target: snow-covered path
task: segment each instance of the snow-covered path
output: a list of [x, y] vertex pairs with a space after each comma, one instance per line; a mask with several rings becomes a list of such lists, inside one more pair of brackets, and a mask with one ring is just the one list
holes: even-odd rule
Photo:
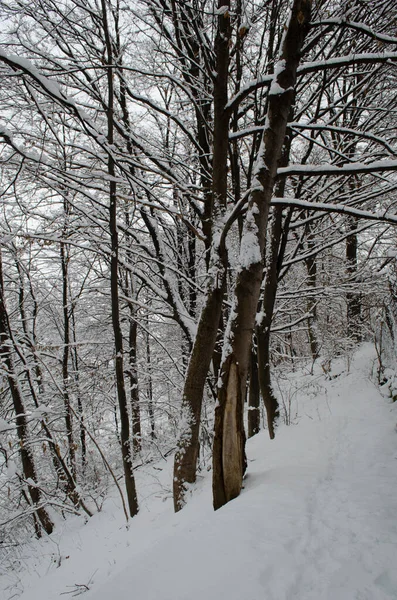
[[[249, 469], [242, 495], [216, 513], [212, 512], [209, 476], [204, 480], [186, 508], [176, 516], [171, 513], [170, 499], [164, 503], [160, 512], [153, 503], [133, 522], [129, 531], [125, 531], [118, 516], [98, 515], [77, 532], [66, 532], [59, 543], [70, 558], [22, 594], [22, 600], [52, 600], [67, 592], [66, 598], [84, 589], [75, 584], [86, 584], [90, 589], [84, 593], [84, 600], [220, 600], [339, 600], [397, 600], [397, 459], [396, 406], [388, 404], [369, 380], [369, 348], [361, 351], [350, 374], [316, 384], [316, 394], [310, 392], [310, 385], [299, 394], [298, 424], [280, 428], [274, 441], [270, 443], [265, 434], [258, 435], [248, 445]], [[77, 535], [80, 547], [72, 549]]]

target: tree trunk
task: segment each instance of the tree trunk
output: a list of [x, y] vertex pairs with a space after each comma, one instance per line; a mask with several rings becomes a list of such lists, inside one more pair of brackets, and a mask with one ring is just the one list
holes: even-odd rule
[[[130, 424], [124, 373], [123, 340], [120, 321], [120, 314], [118, 280], [119, 250], [117, 220], [117, 205], [115, 161], [109, 152], [108, 159], [108, 172], [110, 176], [109, 189], [109, 225], [111, 241], [110, 275], [111, 297], [111, 308], [115, 350], [115, 363], [117, 394], [120, 412], [121, 446], [125, 480], [130, 516], [137, 515], [138, 507], [130, 443]], [[107, 72], [108, 94], [107, 120], [108, 126], [108, 142], [110, 146], [114, 143], [114, 89], [112, 68], [108, 68]], [[105, 35], [108, 66], [113, 67], [113, 53], [107, 19], [106, 0], [101, 0], [103, 26]]]
[[266, 410], [268, 430], [270, 439], [274, 439], [275, 435], [275, 429], [279, 416], [279, 406], [278, 401], [273, 391], [271, 382], [270, 363], [270, 325], [266, 325], [269, 321], [267, 318], [258, 332], [257, 330], [258, 348], [259, 378], [259, 382], [264, 404]]
[[[199, 436], [200, 418], [205, 384], [211, 360], [214, 354], [218, 328], [221, 316], [222, 304], [226, 288], [227, 257], [224, 243], [213, 242], [211, 250], [210, 275], [204, 307], [200, 316], [197, 332], [187, 370], [182, 401], [182, 428], [175, 457], [173, 482], [174, 504], [175, 511], [179, 511], [185, 504], [186, 483], [193, 483], [196, 478], [196, 470], [199, 451]], [[230, 116], [225, 109], [228, 98], [229, 45], [231, 33], [230, 14], [230, 0], [219, 0], [219, 8], [223, 8], [218, 17], [218, 24], [215, 47], [217, 73], [214, 88], [214, 111], [212, 204], [212, 208], [207, 218], [212, 230], [208, 233], [212, 239], [220, 217], [226, 206], [227, 188], [228, 127]]]
[[135, 454], [140, 453], [142, 444], [141, 435], [141, 429], [140, 406], [137, 369], [137, 324], [132, 305], [130, 305], [129, 343], [129, 368], [130, 390], [130, 399], [132, 415], [133, 450]]
[[150, 436], [151, 440], [156, 440], [155, 417], [153, 403], [153, 384], [152, 379], [151, 356], [150, 340], [149, 327], [149, 320], [147, 317], [146, 324], [146, 353], [147, 375], [147, 399], [148, 405], [147, 409], [149, 418], [150, 426]]
[[7, 370], [7, 379], [13, 402], [16, 418], [16, 426], [19, 443], [19, 450], [24, 476], [27, 482], [28, 491], [37, 517], [47, 534], [51, 534], [54, 527], [53, 523], [44, 506], [42, 506], [42, 494], [40, 489], [37, 484], [38, 482], [34, 460], [29, 444], [28, 426], [22, 394], [14, 368], [7, 311], [6, 310], [1, 248], [0, 249], [0, 359], [3, 360]]
[[[292, 208], [289, 212], [283, 224], [283, 210], [280, 205], [273, 208], [270, 236], [270, 246], [264, 273], [264, 288], [262, 300], [260, 304], [256, 330], [259, 385], [266, 411], [268, 428], [270, 440], [275, 438], [275, 429], [279, 416], [279, 405], [271, 384], [270, 357], [271, 323], [272, 324], [278, 287], [279, 278], [287, 242], [289, 226], [292, 216]], [[287, 130], [287, 133], [279, 165], [284, 166], [288, 165], [293, 132]], [[276, 197], [283, 197], [285, 192], [286, 177], [282, 177], [276, 183]], [[293, 120], [293, 112], [291, 108], [289, 120]]]
[[273, 210], [273, 217], [271, 231], [270, 249], [267, 267], [265, 271], [265, 280], [263, 297], [260, 309], [258, 323], [256, 328], [259, 380], [260, 388], [267, 416], [268, 428], [270, 439], [274, 439], [275, 435], [275, 427], [279, 414], [279, 406], [271, 385], [270, 364], [270, 333], [273, 316], [278, 284], [279, 264], [279, 252], [282, 233], [282, 207], [276, 206]]
[[[63, 344], [62, 367], [63, 391], [63, 397], [65, 416], [66, 437], [69, 456], [70, 467], [73, 479], [76, 481], [76, 467], [75, 448], [73, 432], [72, 415], [70, 403], [69, 386], [69, 368], [70, 346], [70, 318], [69, 295], [69, 257], [67, 248], [63, 239], [60, 244], [60, 253], [62, 273], [62, 288], [63, 320]], [[63, 229], [63, 238], [65, 239], [67, 232], [68, 206], [67, 199], [64, 199], [64, 213], [65, 225]]]
[[182, 405], [182, 419], [183, 429], [178, 442], [177, 451], [175, 455], [173, 487], [174, 499], [174, 508], [176, 512], [183, 508], [185, 500], [186, 483], [194, 483], [196, 479], [196, 471], [199, 448], [199, 431], [202, 402], [205, 384], [215, 345], [223, 298], [225, 293], [225, 271], [217, 285], [217, 281], [212, 281], [207, 294], [206, 302], [200, 317], [197, 332], [187, 370], [184, 387]]
[[79, 425], [79, 433], [81, 448], [81, 461], [83, 472], [86, 466], [87, 456], [86, 434], [84, 422], [84, 414], [83, 405], [81, 397], [80, 386], [79, 363], [79, 359], [77, 345], [76, 325], [74, 308], [72, 307], [71, 317], [72, 321], [73, 348], [72, 359], [73, 361], [74, 377], [77, 390], [77, 402]]
[[250, 375], [250, 382], [248, 404], [248, 438], [250, 438], [257, 434], [260, 430], [260, 395], [257, 353], [253, 350], [251, 352]]
[[[357, 342], [361, 342], [362, 338], [360, 329], [361, 319], [361, 302], [358, 293], [354, 292], [349, 292], [346, 294], [347, 308], [347, 318], [348, 336]], [[348, 217], [348, 229], [351, 233], [346, 239], [346, 272], [350, 279], [348, 286], [349, 285], [353, 285], [357, 270], [358, 239], [357, 238], [357, 223], [354, 217]]]
[[[319, 350], [319, 345], [317, 337], [316, 326], [317, 319], [316, 300], [313, 293], [313, 296], [309, 297], [307, 304], [307, 311], [309, 315], [307, 322], [308, 326], [308, 334], [310, 349], [313, 361], [314, 361], [318, 358]], [[305, 263], [307, 271], [307, 286], [310, 288], [315, 288], [317, 284], [317, 267], [316, 256], [311, 256], [305, 260]], [[308, 241], [308, 251], [310, 252], [314, 245], [310, 231], [310, 227], [309, 226], [307, 235]]]
[[268, 213], [286, 130], [289, 115], [294, 96], [296, 73], [300, 58], [300, 51], [308, 30], [311, 2], [306, 0], [295, 0], [289, 24], [285, 34], [281, 59], [278, 64], [270, 91], [267, 117], [261, 145], [257, 158], [240, 249], [240, 268], [237, 277], [234, 300], [225, 341], [225, 358], [222, 368], [222, 382], [219, 389], [218, 404], [215, 413], [215, 430], [213, 460], [213, 494], [214, 508], [217, 509], [240, 494], [245, 466], [243, 411], [250, 352], [263, 272], [263, 259]]

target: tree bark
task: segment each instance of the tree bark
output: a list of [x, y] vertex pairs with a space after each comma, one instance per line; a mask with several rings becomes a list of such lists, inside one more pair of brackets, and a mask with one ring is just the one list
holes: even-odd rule
[[[138, 511], [138, 505], [132, 461], [130, 442], [130, 424], [127, 399], [124, 371], [123, 338], [120, 321], [120, 314], [118, 280], [119, 250], [117, 220], [117, 203], [115, 162], [111, 153], [108, 154], [108, 172], [110, 176], [109, 189], [109, 227], [111, 239], [110, 275], [111, 297], [111, 308], [115, 350], [115, 363], [117, 394], [120, 412], [121, 446], [125, 480], [130, 516], [136, 515]], [[107, 115], [108, 133], [107, 137], [109, 145], [113, 145], [114, 141], [114, 88], [112, 66], [113, 68], [113, 53], [107, 18], [106, 0], [101, 0], [103, 25], [106, 43], [108, 71], [107, 69], [108, 99]]]
[[[308, 334], [310, 350], [313, 361], [317, 360], [319, 353], [319, 345], [317, 337], [316, 326], [317, 319], [316, 300], [313, 293], [313, 296], [309, 297], [307, 304], [307, 311], [309, 315], [307, 322], [308, 328]], [[305, 263], [307, 271], [307, 287], [315, 288], [317, 284], [317, 267], [316, 256], [311, 256], [305, 259]], [[314, 245], [310, 228], [310, 224], [307, 227], [307, 233], [308, 251], [310, 252]]]
[[64, 214], [65, 224], [63, 230], [63, 239], [60, 243], [60, 252], [62, 275], [63, 334], [62, 376], [63, 382], [63, 397], [65, 416], [66, 435], [70, 467], [73, 479], [76, 481], [76, 461], [72, 414], [70, 405], [69, 384], [70, 386], [69, 375], [70, 337], [70, 318], [69, 295], [69, 259], [68, 250], [64, 241], [67, 235], [68, 205], [67, 197], [64, 200]]
[[282, 151], [288, 119], [293, 99], [301, 48], [308, 30], [311, 2], [307, 0], [295, 0], [289, 24], [284, 39], [281, 60], [278, 64], [269, 93], [269, 100], [266, 124], [256, 163], [240, 249], [240, 267], [237, 278], [233, 305], [224, 344], [224, 360], [222, 368], [222, 382], [219, 389], [218, 404], [215, 413], [215, 430], [213, 460], [213, 507], [217, 509], [240, 494], [245, 466], [243, 411], [250, 352], [263, 272], [263, 260], [268, 213], [278, 166]]
[[258, 353], [258, 358], [259, 384], [267, 416], [268, 428], [270, 439], [274, 439], [275, 435], [275, 427], [279, 414], [279, 407], [278, 402], [271, 385], [270, 362], [270, 333], [278, 285], [279, 263], [278, 265], [280, 243], [282, 235], [282, 210], [280, 206], [273, 209], [273, 218], [271, 230], [271, 236], [270, 249], [267, 267], [265, 271], [265, 280], [263, 297], [260, 309], [258, 323], [256, 330]]
[[257, 434], [260, 430], [260, 392], [259, 385], [258, 362], [257, 354], [253, 349], [251, 352], [250, 375], [250, 382], [248, 404], [248, 438], [250, 438]]
[[130, 305], [129, 341], [129, 368], [130, 390], [130, 398], [132, 417], [133, 449], [135, 454], [140, 453], [142, 445], [141, 434], [140, 404], [138, 383], [137, 364], [137, 322], [132, 305]]
[[156, 438], [155, 416], [153, 402], [153, 392], [152, 369], [151, 349], [150, 344], [149, 319], [147, 316], [146, 321], [146, 353], [147, 375], [147, 409], [149, 418], [150, 426], [150, 436], [151, 440], [155, 440]]
[[[347, 324], [348, 336], [357, 342], [361, 342], [362, 338], [360, 329], [361, 315], [361, 301], [358, 293], [354, 292], [349, 292], [346, 294], [347, 310]], [[346, 239], [346, 272], [350, 279], [349, 285], [353, 285], [354, 279], [357, 272], [358, 242], [357, 235], [357, 223], [353, 216], [348, 219], [348, 229], [351, 233]]]
[[[279, 418], [279, 405], [271, 384], [270, 357], [271, 323], [272, 324], [280, 274], [288, 236], [289, 224], [292, 217], [292, 209], [288, 213], [283, 225], [283, 212], [282, 207], [276, 205], [273, 209], [269, 249], [264, 272], [264, 288], [262, 300], [260, 304], [256, 330], [258, 365], [258, 373], [260, 390], [266, 410], [268, 429], [270, 439], [274, 439], [277, 422]], [[279, 165], [284, 167], [288, 164], [292, 138], [292, 132], [288, 130], [286, 136]], [[286, 177], [280, 177], [276, 185], [276, 197], [283, 197], [285, 192]], [[289, 120], [293, 120], [293, 112], [291, 108]]]
[[177, 451], [175, 455], [173, 487], [174, 499], [174, 508], [176, 512], [183, 508], [185, 501], [186, 483], [194, 483], [196, 479], [196, 471], [199, 448], [199, 433], [202, 402], [205, 384], [216, 341], [218, 327], [226, 285], [225, 268], [219, 267], [224, 271], [220, 273], [220, 280], [211, 281], [207, 294], [206, 301], [200, 317], [197, 332], [187, 370], [184, 387], [182, 405], [182, 432], [178, 441]]
[[[185, 504], [186, 483], [193, 483], [196, 479], [197, 460], [199, 451], [199, 434], [201, 410], [205, 384], [211, 360], [214, 353], [226, 284], [227, 257], [224, 242], [216, 242], [212, 242], [208, 285], [205, 303], [199, 320], [197, 332], [187, 370], [182, 401], [182, 419], [183, 423], [175, 457], [173, 487], [175, 511], [179, 511]], [[214, 86], [214, 116], [212, 181], [212, 199], [213, 205], [207, 217], [211, 225], [211, 239], [213, 240], [220, 217], [226, 206], [227, 187], [228, 128], [230, 116], [225, 109], [228, 97], [229, 46], [231, 33], [230, 14], [230, 0], [219, 0], [218, 28], [215, 43], [216, 65], [216, 78]]]

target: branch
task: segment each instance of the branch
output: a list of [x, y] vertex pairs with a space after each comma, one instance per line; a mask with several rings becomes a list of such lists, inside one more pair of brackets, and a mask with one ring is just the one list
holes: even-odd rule
[[358, 218], [397, 224], [397, 215], [387, 215], [387, 208], [384, 212], [372, 213], [373, 212], [348, 207], [342, 204], [332, 204], [306, 201], [293, 198], [273, 198], [271, 202], [272, 205], [280, 205], [299, 208], [307, 210], [330, 212], [349, 215]]
[[397, 160], [382, 160], [369, 163], [353, 162], [340, 167], [328, 164], [322, 164], [318, 165], [310, 164], [303, 165], [301, 164], [297, 164], [286, 167], [279, 168], [277, 172], [279, 176], [284, 176], [301, 175], [310, 176], [351, 175], [363, 173], [371, 174], [373, 173], [391, 171], [397, 171]]
[[[303, 63], [297, 70], [298, 77], [311, 73], [323, 71], [329, 69], [336, 69], [355, 64], [372, 64], [385, 63], [389, 61], [397, 60], [397, 52], [386, 52], [384, 53], [375, 53], [353, 54], [319, 61]], [[231, 98], [225, 108], [232, 113], [250, 93], [267, 86], [271, 84], [273, 77], [272, 75], [267, 75], [247, 83], [236, 95]]]
[[382, 34], [375, 31], [363, 23], [356, 22], [352, 21], [346, 21], [342, 19], [333, 18], [335, 19], [326, 19], [319, 21], [311, 23], [311, 28], [326, 26], [327, 27], [335, 25], [344, 28], [349, 28], [363, 33], [371, 38], [382, 42], [386, 44], [393, 44], [397, 45], [397, 37], [394, 37]]

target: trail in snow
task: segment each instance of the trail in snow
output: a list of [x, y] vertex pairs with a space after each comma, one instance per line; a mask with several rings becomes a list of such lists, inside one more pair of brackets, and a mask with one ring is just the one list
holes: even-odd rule
[[[172, 514], [171, 501], [147, 500], [145, 507], [127, 532], [121, 523], [120, 510], [108, 503], [103, 514], [97, 515], [84, 527], [80, 521], [55, 539], [63, 558], [61, 566], [37, 581], [30, 575], [30, 587], [21, 579], [26, 589], [20, 600], [54, 600], [64, 593], [64, 599], [84, 590], [75, 584], [88, 584], [83, 600], [131, 600], [220, 600], [260, 600], [388, 600], [397, 598], [397, 459], [396, 406], [388, 404], [369, 379], [372, 353], [365, 346], [357, 355], [350, 372], [330, 381], [316, 379], [317, 394], [310, 393], [312, 377], [306, 376], [307, 384], [296, 397], [299, 424], [279, 428], [275, 441], [270, 442], [264, 433], [255, 437], [247, 446], [249, 466], [244, 489], [240, 497], [215, 513], [211, 509], [210, 474], [201, 483], [186, 508], [177, 515]], [[41, 573], [48, 557], [36, 560], [36, 570]], [[171, 475], [171, 463], [160, 475], [166, 481]], [[152, 487], [158, 496], [162, 487]], [[148, 489], [142, 480], [141, 489]]]

